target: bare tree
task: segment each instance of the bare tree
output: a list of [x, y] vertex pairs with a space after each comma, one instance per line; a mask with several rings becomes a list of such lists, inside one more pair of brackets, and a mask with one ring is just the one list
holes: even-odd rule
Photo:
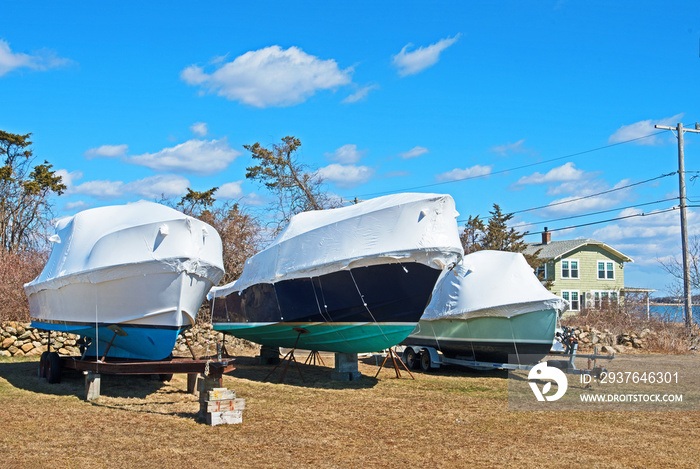
[[[668, 287], [673, 294], [681, 298], [684, 290], [683, 284], [684, 278], [683, 265], [682, 260], [675, 256], [665, 259], [657, 259], [663, 270], [670, 274], [674, 279], [673, 284]], [[700, 289], [700, 236], [696, 235], [689, 238], [688, 251], [690, 282], [691, 291], [696, 291]]]
[[320, 210], [333, 207], [338, 205], [327, 194], [323, 189], [323, 180], [318, 173], [297, 161], [295, 157], [297, 151], [301, 144], [300, 140], [294, 137], [288, 136], [282, 139], [282, 144], [273, 145], [271, 150], [263, 147], [258, 143], [244, 146], [252, 155], [257, 164], [247, 168], [246, 178], [262, 183], [275, 197], [275, 207], [278, 230], [287, 224], [293, 215], [310, 210]]

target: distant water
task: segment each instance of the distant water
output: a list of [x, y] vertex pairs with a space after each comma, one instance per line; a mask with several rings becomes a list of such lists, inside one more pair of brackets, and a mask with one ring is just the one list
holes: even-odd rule
[[[685, 310], [683, 305], [657, 305], [652, 303], [650, 306], [650, 314], [660, 319], [670, 322], [685, 322]], [[693, 305], [692, 309], [693, 311], [693, 321], [697, 323], [700, 321], [700, 305]]]

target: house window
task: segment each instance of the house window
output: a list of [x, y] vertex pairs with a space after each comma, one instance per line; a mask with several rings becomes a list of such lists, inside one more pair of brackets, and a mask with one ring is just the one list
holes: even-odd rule
[[598, 280], [614, 280], [614, 263], [609, 261], [597, 261], [598, 271]]
[[579, 264], [578, 260], [561, 260], [561, 277], [564, 279], [579, 279]]
[[579, 291], [575, 290], [563, 290], [561, 294], [563, 299], [568, 301], [570, 305], [568, 309], [575, 311], [580, 311], [580, 306]]
[[615, 291], [594, 291], [594, 307], [597, 309], [603, 308], [609, 304], [618, 304], [618, 293]]
[[547, 262], [543, 263], [537, 267], [535, 273], [539, 280], [545, 280], [548, 278], [547, 275], [547, 263], [545, 263]]

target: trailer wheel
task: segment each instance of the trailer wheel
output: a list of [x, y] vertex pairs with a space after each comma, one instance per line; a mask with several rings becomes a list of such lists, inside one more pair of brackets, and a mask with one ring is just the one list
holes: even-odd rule
[[405, 364], [409, 369], [417, 369], [417, 357], [415, 352], [412, 347], [407, 347], [403, 352], [402, 357]]
[[51, 384], [60, 383], [61, 379], [61, 363], [60, 356], [55, 352], [50, 352], [47, 356], [45, 372], [46, 374], [47, 382]]
[[420, 352], [420, 368], [423, 372], [427, 372], [431, 370], [431, 359], [430, 354], [427, 349]]
[[169, 382], [173, 378], [173, 374], [171, 373], [169, 374], [160, 374], [158, 375], [158, 379], [162, 382]]
[[46, 376], [46, 370], [48, 362], [48, 357], [49, 351], [45, 351], [41, 354], [40, 358], [38, 370], [38, 377], [41, 378], [45, 378]]

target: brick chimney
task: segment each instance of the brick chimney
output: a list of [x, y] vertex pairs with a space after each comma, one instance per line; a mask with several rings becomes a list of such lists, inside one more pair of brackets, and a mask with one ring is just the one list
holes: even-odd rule
[[549, 232], [547, 227], [545, 227], [544, 230], [544, 232], [542, 232], [542, 244], [549, 244], [551, 241], [551, 233]]

